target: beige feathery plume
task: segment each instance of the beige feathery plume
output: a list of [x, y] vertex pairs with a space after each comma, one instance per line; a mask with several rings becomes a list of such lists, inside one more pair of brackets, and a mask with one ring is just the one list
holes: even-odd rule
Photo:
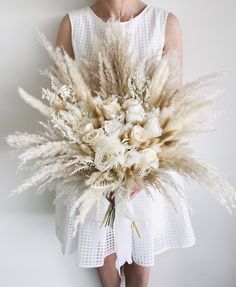
[[18, 92], [21, 98], [28, 104], [39, 111], [41, 114], [47, 117], [51, 116], [50, 115], [50, 111], [49, 107], [44, 104], [39, 100], [32, 96], [23, 89], [24, 88], [18, 87]]
[[188, 179], [194, 180], [199, 184], [207, 188], [222, 205], [226, 207], [231, 214], [231, 208], [236, 208], [236, 193], [233, 187], [225, 180], [221, 177], [218, 170], [212, 165], [201, 160], [196, 158], [193, 154], [193, 151], [188, 147], [181, 146], [164, 149], [160, 156], [161, 167], [176, 171], [181, 175]]
[[156, 69], [151, 82], [150, 87], [150, 95], [151, 93], [150, 100], [150, 105], [155, 106], [157, 106], [159, 99], [162, 94], [164, 86], [165, 85], [169, 75], [169, 70], [168, 59], [169, 58], [165, 57], [161, 59], [157, 69]]

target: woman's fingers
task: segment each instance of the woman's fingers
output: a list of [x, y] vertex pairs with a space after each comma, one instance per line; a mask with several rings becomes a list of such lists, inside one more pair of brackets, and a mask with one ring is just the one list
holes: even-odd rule
[[137, 188], [133, 188], [133, 191], [131, 193], [131, 199], [141, 190]]
[[[114, 192], [110, 192], [110, 193], [106, 195], [107, 200], [111, 202], [113, 205], [114, 203]], [[133, 192], [132, 190], [130, 197], [131, 197], [131, 200], [139, 191], [140, 193], [140, 189], [136, 188], [133, 188]]]

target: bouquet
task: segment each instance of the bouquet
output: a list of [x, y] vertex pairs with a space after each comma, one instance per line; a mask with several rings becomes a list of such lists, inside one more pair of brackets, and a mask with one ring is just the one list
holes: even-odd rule
[[[104, 196], [119, 196], [125, 205], [134, 189], [143, 189], [152, 196], [150, 187], [154, 187], [155, 192], [159, 192], [175, 206], [166, 186], [171, 186], [181, 196], [183, 190], [169, 171], [175, 171], [188, 180], [193, 180], [207, 188], [221, 204], [231, 212], [231, 207], [235, 207], [236, 194], [234, 188], [222, 178], [215, 167], [198, 158], [190, 146], [189, 139], [193, 136], [213, 130], [215, 121], [221, 113], [212, 109], [218, 96], [222, 92], [214, 85], [224, 73], [212, 73], [184, 85], [179, 85], [180, 69], [175, 51], [171, 51], [159, 59], [158, 52], [154, 49], [141, 61], [137, 61], [135, 49], [131, 44], [132, 34], [126, 30], [113, 19], [107, 23], [104, 38], [97, 42], [90, 61], [81, 57], [78, 61], [73, 60], [62, 47], [54, 48], [42, 33], [38, 32], [41, 44], [45, 47], [54, 64], [40, 72], [50, 78], [50, 88], [42, 88], [42, 102], [19, 87], [19, 93], [23, 100], [45, 116], [45, 121], [40, 123], [45, 131], [32, 134], [17, 132], [7, 137], [7, 143], [18, 151], [19, 169], [28, 168], [32, 174], [11, 193], [18, 194], [33, 186], [38, 186], [38, 192], [46, 190], [54, 190], [56, 184], [67, 182], [74, 186], [73, 193], [76, 197], [72, 211], [76, 216], [74, 227], [75, 234], [79, 223], [83, 223], [91, 207]], [[112, 227], [115, 214], [115, 205], [111, 203], [101, 223]], [[63, 190], [55, 199], [72, 194], [67, 190]], [[138, 232], [137, 224], [134, 220], [131, 225]], [[81, 193], [80, 184], [85, 183], [86, 187]]]

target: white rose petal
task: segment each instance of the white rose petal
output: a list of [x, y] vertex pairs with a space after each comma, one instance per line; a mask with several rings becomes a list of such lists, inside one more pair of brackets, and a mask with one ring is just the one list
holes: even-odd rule
[[133, 164], [137, 164], [139, 161], [139, 152], [138, 152], [135, 150], [129, 150], [131, 151], [127, 151], [124, 156], [125, 157], [125, 161], [124, 166], [130, 168]]
[[121, 108], [118, 102], [116, 101], [119, 99], [112, 97], [104, 101], [104, 103], [102, 107], [103, 112], [106, 118], [107, 119], [111, 119], [115, 118], [117, 114], [121, 109]]
[[138, 105], [134, 105], [127, 108], [126, 113], [126, 122], [131, 123], [135, 123], [137, 121], [142, 121], [145, 117], [145, 112], [143, 108], [140, 104], [136, 104]]
[[118, 120], [114, 119], [113, 120], [107, 121], [105, 121], [104, 126], [104, 128], [105, 132], [109, 134], [110, 135], [117, 132], [117, 131], [121, 130], [122, 126], [122, 125]]
[[83, 124], [80, 128], [81, 129], [83, 134], [87, 133], [93, 130], [94, 129], [93, 124], [94, 123], [87, 123]]
[[110, 152], [103, 150], [100, 150], [96, 151], [94, 162], [96, 168], [102, 172], [106, 171], [106, 170], [110, 169], [114, 166], [115, 166], [117, 161], [116, 160], [117, 157], [115, 153]]
[[157, 153], [159, 153], [161, 150], [161, 145], [159, 144], [155, 144], [151, 146], [151, 149]]
[[143, 128], [145, 129], [146, 133], [146, 134], [149, 140], [150, 139], [155, 138], [161, 135], [162, 131], [162, 130], [159, 123], [158, 119], [155, 117], [151, 117], [153, 118], [149, 118], [147, 122], [144, 124]]
[[143, 169], [153, 168], [156, 169], [159, 167], [159, 160], [155, 151], [150, 148], [147, 148], [140, 152], [140, 165], [142, 168]]
[[106, 135], [102, 134], [101, 134], [99, 135], [98, 135], [94, 141], [92, 143], [93, 149], [96, 150], [102, 149], [106, 147], [108, 144], [109, 146], [109, 139]]
[[99, 129], [94, 129], [92, 130], [83, 136], [82, 139], [83, 141], [89, 144], [93, 144], [96, 140], [102, 133], [103, 132]]
[[132, 128], [130, 136], [131, 140], [132, 141], [134, 145], [138, 145], [143, 142], [147, 140], [146, 134], [144, 128], [143, 128], [140, 126], [136, 125]]
[[142, 103], [136, 99], [130, 98], [132, 99], [129, 99], [125, 101], [125, 105], [127, 108], [135, 105], [139, 105]]

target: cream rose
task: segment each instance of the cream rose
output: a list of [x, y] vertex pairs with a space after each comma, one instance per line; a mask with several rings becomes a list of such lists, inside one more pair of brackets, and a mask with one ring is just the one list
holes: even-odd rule
[[106, 151], [104, 150], [97, 150], [95, 156], [94, 162], [95, 166], [99, 171], [103, 172], [115, 166], [116, 162], [117, 155], [115, 153]]
[[125, 103], [125, 104], [127, 108], [126, 111], [126, 122], [130, 123], [134, 123], [138, 121], [142, 121], [145, 117], [145, 112], [142, 106], [137, 100], [131, 99]]
[[148, 139], [156, 138], [157, 137], [161, 135], [162, 131], [157, 117], [152, 117], [147, 120], [148, 121], [144, 124], [143, 128], [144, 128]]
[[94, 142], [95, 144], [95, 142], [102, 133], [103, 132], [99, 129], [93, 129], [82, 137], [82, 140], [87, 143], [92, 145]]
[[118, 102], [116, 101], [119, 99], [115, 98], [112, 97], [104, 101], [104, 103], [102, 107], [103, 112], [106, 118], [107, 119], [111, 119], [115, 118], [117, 114], [121, 109], [121, 108]]
[[142, 126], [135, 125], [135, 127], [134, 125], [131, 131], [130, 138], [132, 142], [134, 145], [138, 145], [143, 142], [147, 140], [146, 134], [144, 128], [140, 127]]
[[80, 128], [80, 132], [83, 134], [85, 134], [93, 130], [94, 128], [92, 123], [87, 123], [89, 122], [85, 123], [82, 123], [79, 128]]
[[120, 129], [121, 131], [122, 125], [118, 120], [114, 119], [113, 120], [105, 121], [104, 125], [104, 129], [106, 133], [110, 135], [119, 131]]
[[139, 161], [139, 152], [138, 152], [135, 150], [130, 150], [126, 152], [124, 156], [125, 158], [124, 166], [126, 167], [130, 167], [129, 168], [133, 165], [138, 163]]
[[159, 166], [159, 160], [155, 151], [150, 148], [149, 148], [142, 150], [140, 153], [140, 162], [139, 164], [143, 170], [150, 168], [152, 168], [157, 169]]

